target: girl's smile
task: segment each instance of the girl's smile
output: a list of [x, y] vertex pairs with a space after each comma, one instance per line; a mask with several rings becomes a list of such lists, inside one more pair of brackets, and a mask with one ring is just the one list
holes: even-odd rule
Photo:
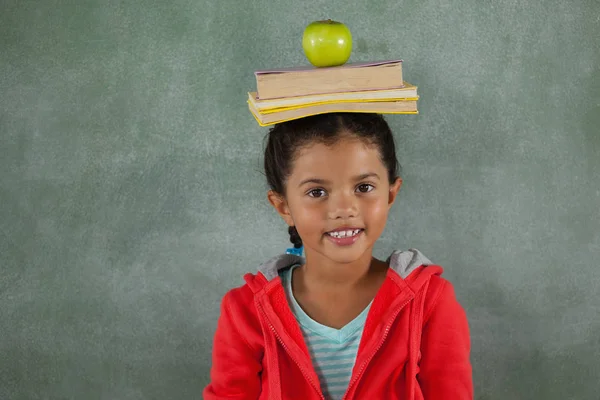
[[326, 233], [329, 239], [335, 244], [339, 246], [348, 246], [353, 244], [360, 239], [360, 235], [362, 234], [363, 230], [362, 228], [348, 227], [342, 227], [335, 230]]

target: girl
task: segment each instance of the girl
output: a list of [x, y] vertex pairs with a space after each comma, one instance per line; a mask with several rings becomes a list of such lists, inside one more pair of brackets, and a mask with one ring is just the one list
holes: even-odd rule
[[433, 264], [417, 250], [394, 251], [385, 262], [372, 257], [373, 246], [384, 230], [389, 211], [401, 186], [393, 136], [383, 117], [375, 114], [341, 113], [315, 116], [278, 124], [270, 130], [265, 153], [264, 166], [269, 185], [268, 200], [289, 227], [290, 238], [295, 247], [305, 249], [305, 259], [296, 254], [281, 255], [264, 263], [255, 274], [245, 275], [246, 284], [227, 293], [224, 298], [214, 340], [211, 381], [204, 391], [204, 399], [285, 400], [291, 399], [464, 400], [473, 398], [469, 332], [465, 312], [456, 300], [452, 285], [440, 276], [443, 268]]

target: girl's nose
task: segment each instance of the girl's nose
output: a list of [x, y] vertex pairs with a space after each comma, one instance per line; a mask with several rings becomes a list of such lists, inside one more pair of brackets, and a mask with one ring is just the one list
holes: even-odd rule
[[359, 216], [358, 215], [358, 208], [355, 194], [338, 193], [337, 195], [330, 197], [329, 208], [329, 219], [347, 219]]

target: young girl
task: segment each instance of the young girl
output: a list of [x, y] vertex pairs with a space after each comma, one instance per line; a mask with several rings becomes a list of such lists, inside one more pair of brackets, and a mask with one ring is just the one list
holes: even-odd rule
[[473, 398], [469, 332], [465, 312], [456, 300], [452, 285], [440, 276], [443, 268], [433, 264], [417, 250], [394, 251], [385, 262], [372, 257], [373, 246], [384, 230], [389, 211], [401, 186], [393, 136], [382, 115], [350, 113], [318, 115], [280, 124], [270, 129], [264, 162], [269, 185], [268, 200], [289, 227], [290, 238], [295, 247], [305, 249], [305, 259], [295, 254], [283, 254], [264, 263], [255, 274], [245, 275], [246, 284], [227, 293], [223, 300], [214, 343], [210, 384], [204, 390], [204, 399], [266, 399], [277, 400], [300, 399], [465, 400]]

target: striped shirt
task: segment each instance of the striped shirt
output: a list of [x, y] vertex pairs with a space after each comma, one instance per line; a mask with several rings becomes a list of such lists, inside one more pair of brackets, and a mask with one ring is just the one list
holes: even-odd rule
[[322, 392], [327, 400], [338, 400], [342, 398], [348, 387], [354, 365], [364, 326], [370, 305], [358, 316], [352, 321], [340, 329], [331, 328], [315, 321], [307, 315], [297, 302], [292, 293], [292, 272], [297, 265], [281, 272], [282, 283], [285, 289], [289, 304], [300, 326], [316, 372], [319, 378]]

